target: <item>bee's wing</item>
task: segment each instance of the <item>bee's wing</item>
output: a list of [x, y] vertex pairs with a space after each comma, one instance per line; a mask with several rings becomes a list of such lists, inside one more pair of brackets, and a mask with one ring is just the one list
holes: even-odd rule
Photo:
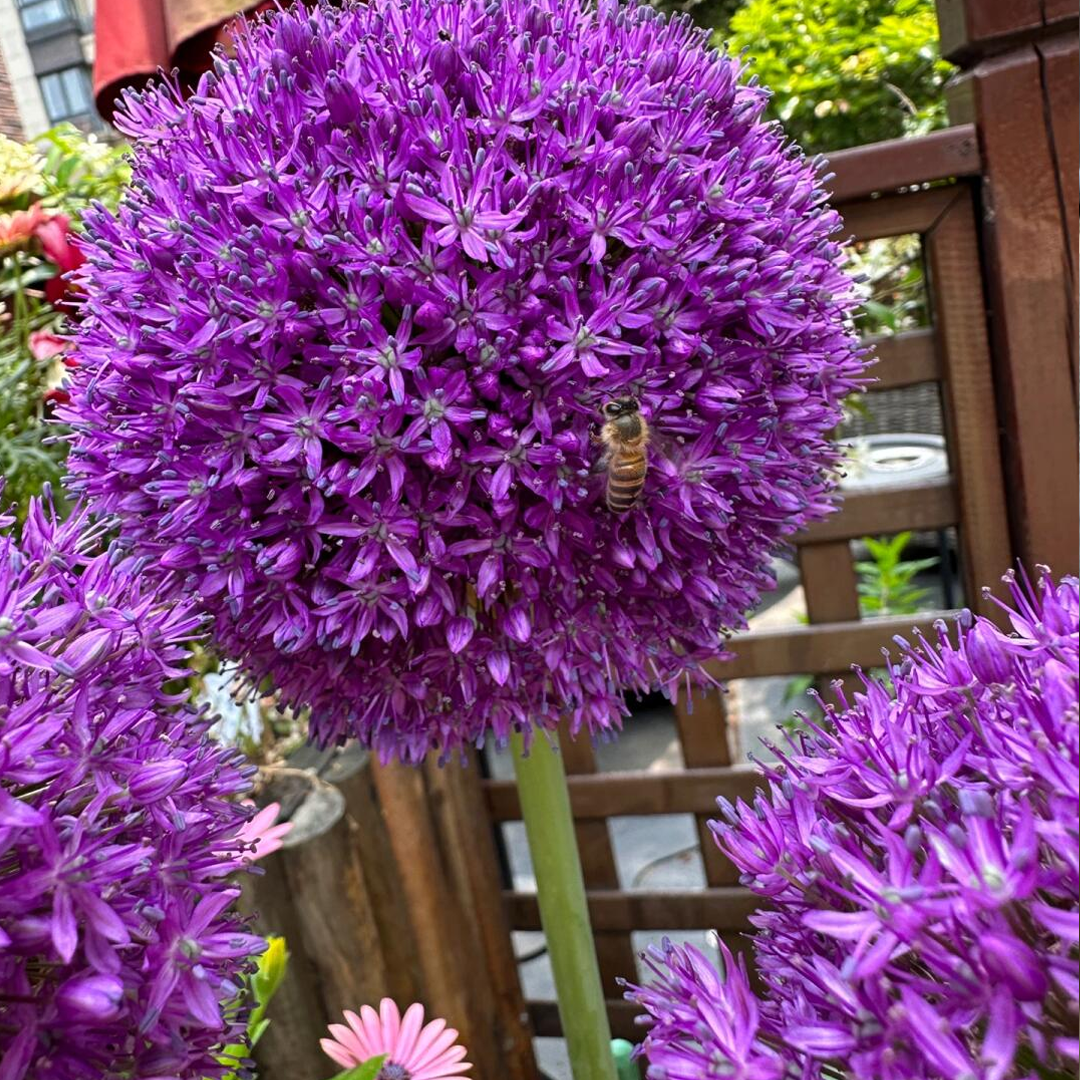
[[684, 456], [684, 440], [652, 422], [650, 429], [648, 448], [648, 454], [652, 464], [657, 465], [663, 459], [676, 464], [681, 461]]

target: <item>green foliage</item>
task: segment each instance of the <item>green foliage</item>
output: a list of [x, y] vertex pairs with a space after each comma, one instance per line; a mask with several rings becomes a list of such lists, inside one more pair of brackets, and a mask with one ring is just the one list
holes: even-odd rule
[[0, 476], [3, 480], [2, 500], [5, 507], [14, 503], [21, 518], [30, 498], [41, 491], [46, 482], [52, 484], [57, 496], [66, 452], [66, 444], [46, 441], [49, 431], [45, 423], [45, 395], [55, 376], [56, 360], [37, 360], [29, 350], [26, 340], [31, 329], [44, 329], [49, 321], [38, 313], [24, 313], [14, 324], [0, 325]]
[[58, 490], [66, 453], [63, 428], [48, 423], [48, 398], [61, 381], [63, 369], [60, 357], [31, 349], [33, 333], [41, 332], [60, 336], [66, 332], [64, 317], [48, 300], [45, 289], [52, 282], [55, 301], [60, 269], [45, 253], [40, 227], [51, 220], [50, 228], [79, 230], [81, 213], [95, 200], [115, 207], [129, 176], [122, 149], [86, 136], [70, 125], [62, 125], [46, 133], [37, 145], [22, 144], [0, 137], [0, 474], [4, 479], [3, 505], [15, 504], [18, 514], [24, 514], [28, 500], [48, 482]]
[[859, 325], [861, 333], [890, 335], [930, 325], [921, 239], [918, 235], [908, 234], [853, 244], [848, 249], [848, 271], [862, 278], [861, 291], [864, 297]]
[[787, 683], [785, 687], [783, 699], [785, 703], [800, 697], [812, 688], [814, 684], [814, 677], [810, 675], [793, 676]]
[[[266, 1015], [267, 1006], [285, 977], [289, 956], [284, 937], [269, 937], [266, 949], [258, 959], [257, 971], [250, 977], [249, 988], [254, 1004], [248, 1023], [246, 1044], [231, 1044], [223, 1049], [219, 1061], [229, 1064], [244, 1061], [266, 1030], [270, 1022]], [[228, 1073], [223, 1080], [239, 1080], [236, 1072]]]
[[41, 202], [73, 217], [76, 223], [86, 207], [96, 199], [111, 209], [115, 208], [130, 177], [130, 169], [126, 159], [127, 147], [122, 144], [111, 144], [86, 135], [70, 124], [61, 124], [45, 133], [37, 142], [44, 149], [41, 175], [43, 191]]
[[369, 1059], [362, 1064], [351, 1069], [343, 1071], [335, 1075], [331, 1080], [375, 1080], [379, 1073], [386, 1059], [386, 1054]]
[[770, 114], [783, 122], [789, 135], [812, 153], [929, 131], [946, 123], [942, 87], [952, 67], [939, 58], [934, 0], [749, 0], [730, 18], [728, 44], [732, 53], [747, 50], [754, 61], [753, 70], [773, 93]]
[[688, 13], [696, 24], [707, 29], [726, 27], [731, 17], [739, 6], [741, 0], [650, 0], [653, 7], [669, 15]]
[[[903, 560], [903, 554], [911, 539], [911, 531], [905, 531], [894, 536], [877, 539], [866, 537], [861, 540], [872, 557], [855, 563], [860, 613], [862, 617], [915, 614], [924, 609], [928, 590], [914, 585], [913, 580], [916, 575], [937, 565], [939, 560], [935, 557], [916, 560]], [[815, 678], [811, 675], [793, 676], [786, 684], [783, 699], [785, 703], [800, 698], [814, 686]], [[798, 730], [802, 725], [800, 718], [793, 714], [780, 724], [789, 733]], [[871, 673], [887, 682], [887, 669], [874, 669]], [[798, 620], [806, 623], [805, 616]]]
[[916, 560], [904, 560], [902, 556], [911, 538], [911, 532], [902, 532], [891, 538], [874, 539], [866, 536], [862, 541], [871, 555], [870, 561], [859, 561], [854, 565], [857, 573], [860, 610], [862, 616], [914, 614], [923, 609], [928, 590], [913, 585], [912, 581], [918, 573], [936, 566], [939, 561], [936, 557]]

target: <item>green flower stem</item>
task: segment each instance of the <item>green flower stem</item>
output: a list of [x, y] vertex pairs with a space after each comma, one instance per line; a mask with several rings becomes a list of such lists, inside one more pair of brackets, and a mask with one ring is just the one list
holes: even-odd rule
[[512, 754], [525, 826], [537, 885], [539, 908], [555, 982], [560, 1017], [575, 1080], [616, 1080], [609, 1025], [589, 917], [584, 884], [562, 759], [546, 737], [537, 734], [526, 757], [522, 736], [516, 733], [511, 738]]

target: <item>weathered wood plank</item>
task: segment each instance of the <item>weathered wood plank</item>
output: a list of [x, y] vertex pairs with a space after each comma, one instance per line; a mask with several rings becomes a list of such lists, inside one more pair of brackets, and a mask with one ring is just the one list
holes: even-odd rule
[[837, 175], [825, 184], [835, 205], [875, 194], [950, 178], [978, 174], [981, 164], [974, 125], [960, 125], [915, 138], [895, 139], [833, 152], [828, 157], [828, 168]]
[[[607, 1006], [612, 1036], [634, 1042], [639, 1042], [643, 1036], [644, 1028], [635, 1022], [635, 1018], [643, 1013], [640, 1007], [630, 1002], [616, 999], [608, 999]], [[558, 1038], [563, 1034], [556, 1001], [527, 1001], [529, 1017], [537, 1036]], [[634, 977], [634, 971], [629, 971], [626, 976], [629, 980]]]
[[482, 1008], [487, 1019], [485, 1039], [497, 1052], [496, 1067], [504, 1080], [538, 1080], [539, 1075], [531, 1042], [531, 1032], [523, 1022], [524, 1004], [505, 908], [501, 901], [500, 878], [494, 843], [493, 825], [488, 818], [480, 790], [480, 771], [476, 751], [469, 751], [467, 766], [456, 759], [441, 766], [429, 757], [423, 768], [441, 848], [445, 855], [451, 888], [462, 904], [480, 947], [473, 953], [474, 977], [469, 980], [477, 1005]]
[[[373, 773], [402, 887], [401, 903], [406, 908], [417, 944], [425, 990], [424, 1001], [430, 1009], [460, 1031], [480, 1075], [504, 1075], [503, 1047], [491, 1040], [492, 1023], [489, 996], [479, 988], [477, 977], [484, 961], [477, 959], [482, 949], [467, 898], [459, 895], [447, 864], [447, 854], [440, 843], [423, 771], [396, 762], [374, 766]], [[362, 953], [349, 954], [349, 962], [362, 967], [366, 961]]]
[[[809, 624], [821, 624], [859, 620], [860, 612], [857, 588], [858, 582], [848, 539], [806, 545], [799, 549], [799, 565]], [[834, 692], [833, 681], [838, 677], [853, 689], [857, 686], [856, 676], [849, 670], [838, 672], [816, 672], [815, 686], [826, 701], [832, 701]], [[882, 519], [882, 507], [878, 520]]]
[[[744, 932], [750, 929], [749, 916], [761, 906], [761, 899], [747, 889], [735, 887], [698, 890], [683, 890], [632, 892], [589, 890], [588, 897], [590, 916], [595, 930], [629, 931], [634, 930], [665, 930], [669, 931], [710, 930]], [[512, 927], [521, 930], [540, 929], [540, 914], [535, 893], [507, 892], [502, 895]]]
[[363, 870], [380, 941], [393, 947], [393, 955], [386, 967], [387, 984], [382, 992], [399, 1001], [421, 1000], [422, 982], [420, 963], [407, 912], [401, 902], [401, 880], [391, 850], [388, 832], [375, 789], [371, 759], [357, 744], [350, 744], [320, 766], [322, 779], [336, 787], [345, 799], [345, 808], [353, 828], [354, 845]]
[[326, 1060], [319, 1046], [319, 1039], [325, 1035], [326, 1024], [337, 1020], [329, 1015], [321, 995], [319, 971], [306, 949], [302, 924], [293, 903], [285, 865], [286, 855], [281, 850], [261, 859], [262, 876], [245, 876], [240, 906], [244, 914], [255, 916], [255, 928], [260, 934], [285, 936], [290, 955], [287, 975], [267, 1009], [271, 1024], [253, 1052], [261, 1075], [268, 1080], [291, 1080], [295, 1077], [321, 1075]]
[[[853, 492], [845, 496], [839, 513], [815, 524], [795, 538], [798, 545], [815, 546], [867, 536], [887, 535], [906, 530], [935, 530], [955, 524], [960, 520], [956, 486], [950, 477], [911, 486], [881, 489], [871, 492]], [[811, 621], [836, 621], [826, 617], [816, 620]]]
[[872, 349], [878, 361], [870, 370], [876, 381], [866, 388], [869, 393], [900, 388], [941, 379], [942, 370], [937, 351], [936, 338], [933, 329], [925, 328], [887, 336], [872, 336], [863, 339], [863, 344]]
[[[690, 697], [684, 688], [680, 693], [674, 709], [678, 734], [686, 767], [730, 766], [732, 762], [726, 691], [715, 689], [695, 689]], [[708, 815], [698, 815], [696, 820], [700, 849], [708, 884], [716, 886], [734, 884], [738, 879], [738, 869], [717, 849], [708, 826]]]
[[1034, 32], [1043, 26], [1043, 0], [936, 0], [942, 55], [956, 63], [962, 63], [974, 56], [1001, 47], [1002, 40], [1014, 35]]
[[943, 365], [946, 376], [943, 391], [950, 460], [959, 488], [962, 560], [968, 606], [992, 617], [1001, 610], [981, 593], [982, 587], [996, 584], [1012, 561], [998, 434], [997, 414], [982, 292], [979, 281], [979, 259], [974, 214], [969, 195], [965, 191], [925, 239]]
[[862, 621], [816, 626], [795, 626], [782, 631], [758, 632], [740, 635], [731, 639], [730, 647], [736, 654], [729, 659], [713, 661], [705, 664], [710, 673], [721, 680], [764, 676], [843, 671], [854, 665], [866, 667], [880, 666], [882, 648], [889, 648], [895, 655], [897, 648], [892, 639], [898, 634], [909, 638], [914, 627], [929, 632], [935, 619], [952, 617], [956, 612], [940, 611], [911, 616], [866, 619]]
[[920, 234], [929, 230], [957, 194], [956, 185], [944, 185], [927, 190], [904, 194], [890, 195], [848, 203], [839, 208], [844, 219], [843, 232], [855, 240], [867, 240], [916, 233]]
[[[985, 173], [982, 191], [982, 267], [987, 279], [997, 400], [1003, 430], [1002, 444], [1013, 550], [1029, 567], [1040, 562], [1051, 565], [1056, 573], [1076, 573], [1078, 566], [1076, 535], [1080, 481], [1076, 434], [1075, 300], [1068, 267], [1074, 255], [1058, 185], [1059, 170], [1047, 118], [1052, 109], [1045, 96], [1045, 75], [1038, 48], [1030, 43], [980, 62], [960, 79], [957, 90], [965, 94], [979, 123]], [[1062, 162], [1060, 175], [1076, 178], [1078, 162]], [[1070, 49], [1076, 49], [1076, 37], [1070, 33]]]
[[[1078, 164], [1080, 160], [1080, 101], [1076, 89], [1080, 75], [1080, 49], [1075, 35], [1064, 35], [1036, 45], [1043, 68], [1048, 117], [1048, 132], [1057, 169], [1057, 184], [1060, 208], [1067, 240], [1063, 250], [1064, 262], [1063, 269], [1068, 271], [1069, 313], [1071, 330], [1068, 336], [1073, 369], [1074, 385], [1080, 383], [1080, 352], [1075, 318], [1077, 311], [1077, 272], [1078, 230], [1080, 226], [1080, 191], [1078, 187]], [[1075, 12], [1075, 0], [1071, 1]]]
[[[729, 768], [710, 768], [690, 769], [661, 773], [634, 771], [568, 777], [568, 786], [573, 813], [576, 818], [587, 818], [680, 813], [698, 813], [716, 816], [716, 797], [722, 794], [731, 799], [752, 799], [755, 791], [763, 782], [759, 773], [751, 766], [734, 766]], [[521, 812], [515, 784], [508, 780], [483, 780], [482, 785], [489, 812], [494, 821], [520, 820]]]

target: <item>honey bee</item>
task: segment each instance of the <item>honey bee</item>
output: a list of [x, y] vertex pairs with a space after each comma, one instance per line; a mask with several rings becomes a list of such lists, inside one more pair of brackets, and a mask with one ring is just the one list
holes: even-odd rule
[[601, 410], [604, 421], [597, 440], [606, 448], [602, 464], [606, 469], [606, 505], [612, 513], [623, 514], [632, 509], [643, 489], [648, 467], [647, 447], [651, 433], [645, 418], [641, 415], [638, 400], [630, 395], [606, 401]]

